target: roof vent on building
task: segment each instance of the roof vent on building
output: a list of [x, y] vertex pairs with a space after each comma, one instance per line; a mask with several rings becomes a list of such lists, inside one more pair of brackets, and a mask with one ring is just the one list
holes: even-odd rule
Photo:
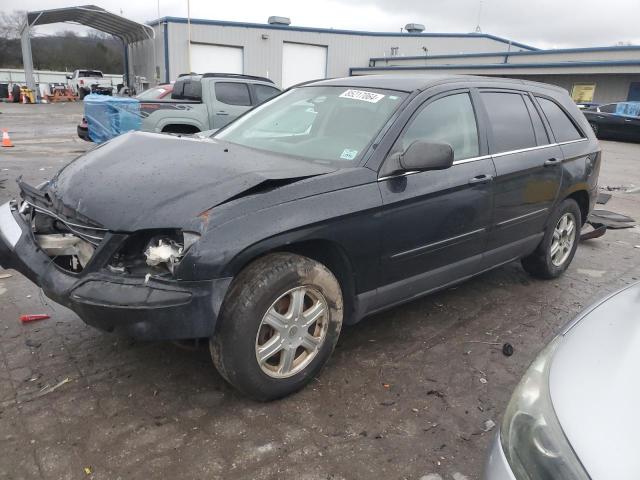
[[291, 22], [290, 18], [286, 17], [278, 16], [270, 16], [268, 19], [268, 23], [272, 25], [277, 25], [288, 26], [292, 23]]
[[405, 30], [410, 33], [420, 33], [424, 31], [426, 27], [422, 24], [412, 23], [410, 23], [405, 26]]

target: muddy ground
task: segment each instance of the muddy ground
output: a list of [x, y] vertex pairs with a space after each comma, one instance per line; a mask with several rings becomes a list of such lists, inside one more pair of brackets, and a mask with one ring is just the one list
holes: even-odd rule
[[[534, 281], [516, 262], [450, 289], [375, 316], [344, 330], [336, 351], [324, 372], [304, 391], [283, 400], [267, 404], [254, 403], [236, 394], [214, 370], [205, 345], [189, 350], [170, 343], [142, 343], [107, 334], [84, 325], [74, 313], [45, 299], [35, 286], [15, 271], [0, 271], [0, 478], [95, 479], [171, 478], [280, 479], [417, 479], [437, 473], [444, 479], [479, 479], [487, 447], [497, 427], [485, 432], [488, 420], [497, 423], [519, 377], [543, 345], [585, 306], [640, 277], [640, 228], [608, 232], [603, 238], [582, 243], [568, 272], [556, 281]], [[75, 127], [81, 116], [80, 104], [36, 105], [0, 105], [0, 128], [9, 128], [15, 147], [0, 149], [0, 179], [9, 179], [0, 193], [0, 203], [16, 194], [14, 179], [20, 175], [34, 185], [48, 178], [59, 168], [91, 146], [75, 137]], [[640, 186], [640, 145], [603, 141], [604, 159], [599, 185], [612, 188], [613, 199], [603, 208], [640, 218], [640, 193], [627, 193], [625, 189]], [[23, 313], [49, 313], [50, 320], [22, 325], [17, 319]], [[511, 342], [516, 350], [512, 357], [502, 355], [500, 344]]]

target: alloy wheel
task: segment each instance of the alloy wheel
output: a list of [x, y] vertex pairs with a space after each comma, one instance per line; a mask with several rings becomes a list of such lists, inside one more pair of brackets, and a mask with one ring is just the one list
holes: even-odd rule
[[560, 267], [566, 262], [570, 255], [575, 241], [576, 233], [576, 221], [574, 215], [568, 212], [560, 217], [554, 230], [550, 250], [551, 261], [555, 267]]
[[284, 378], [291, 377], [305, 368], [317, 355], [326, 338], [329, 322], [329, 310], [327, 302], [323, 294], [315, 288], [307, 286], [301, 286], [292, 289], [280, 296], [269, 308], [263, 317], [257, 333], [255, 346], [256, 358], [263, 372], [274, 378]]

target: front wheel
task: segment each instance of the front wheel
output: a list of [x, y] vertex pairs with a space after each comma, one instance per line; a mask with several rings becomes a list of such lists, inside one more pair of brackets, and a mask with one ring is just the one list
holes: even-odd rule
[[566, 270], [574, 257], [579, 241], [581, 226], [581, 211], [574, 199], [565, 199], [556, 209], [550, 218], [548, 227], [542, 241], [534, 253], [522, 259], [521, 263], [524, 269], [533, 276], [546, 279], [556, 278]]
[[218, 370], [227, 381], [243, 393], [257, 400], [266, 401], [282, 397], [297, 391], [317, 375], [332, 353], [340, 333], [343, 315], [343, 301], [340, 286], [334, 275], [322, 264], [303, 256], [286, 253], [274, 253], [258, 259], [241, 272], [231, 286], [222, 308], [219, 329], [209, 342], [212, 358]]

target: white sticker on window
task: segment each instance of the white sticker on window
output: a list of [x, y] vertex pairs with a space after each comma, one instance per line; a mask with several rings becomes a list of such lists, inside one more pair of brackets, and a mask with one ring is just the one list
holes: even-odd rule
[[341, 94], [339, 97], [343, 98], [347, 98], [359, 100], [368, 102], [372, 103], [376, 103], [386, 96], [385, 95], [366, 91], [349, 89]]
[[348, 160], [352, 160], [357, 156], [358, 150], [344, 149], [341, 155], [340, 154], [340, 159]]

